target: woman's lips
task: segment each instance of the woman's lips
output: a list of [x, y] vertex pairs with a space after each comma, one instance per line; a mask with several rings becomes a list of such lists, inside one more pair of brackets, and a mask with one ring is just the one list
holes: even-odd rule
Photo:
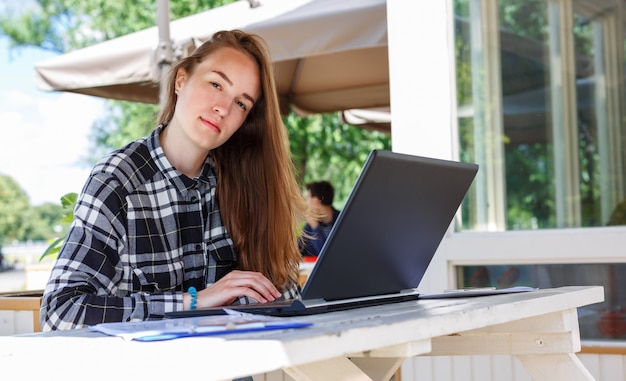
[[221, 131], [217, 124], [206, 119], [202, 118], [200, 118], [203, 124], [209, 128], [219, 133]]

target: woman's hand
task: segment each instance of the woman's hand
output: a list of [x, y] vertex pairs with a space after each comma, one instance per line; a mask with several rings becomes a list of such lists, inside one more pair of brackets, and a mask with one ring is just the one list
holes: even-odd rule
[[[200, 309], [205, 308], [229, 305], [235, 301], [237, 297], [244, 296], [257, 300], [260, 303], [265, 303], [274, 300], [282, 295], [270, 281], [265, 276], [258, 272], [234, 270], [229, 273], [215, 283], [197, 293], [196, 308]], [[184, 308], [188, 311], [190, 303], [190, 294], [184, 293]]]

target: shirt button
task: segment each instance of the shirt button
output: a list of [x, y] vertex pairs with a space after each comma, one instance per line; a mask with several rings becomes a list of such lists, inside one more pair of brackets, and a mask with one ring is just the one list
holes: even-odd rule
[[192, 202], [196, 202], [197, 201], [197, 197], [196, 196], [192, 196], [191, 200]]
[[196, 248], [197, 251], [200, 251], [202, 247], [200, 244], [197, 244], [195, 248]]

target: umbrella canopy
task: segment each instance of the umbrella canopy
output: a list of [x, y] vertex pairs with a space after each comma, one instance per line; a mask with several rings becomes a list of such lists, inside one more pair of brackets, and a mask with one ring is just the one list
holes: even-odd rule
[[[386, 0], [260, 0], [261, 6], [251, 8], [249, 1], [241, 1], [170, 22], [170, 35], [175, 57], [180, 58], [188, 54], [198, 45], [212, 36], [216, 31], [224, 29], [240, 29], [259, 34], [268, 44], [275, 67], [277, 87], [284, 111], [291, 105], [299, 114], [329, 112], [358, 108], [389, 106], [389, 70], [387, 50], [387, 31]], [[37, 64], [35, 68], [37, 86], [43, 90], [72, 92], [114, 99], [151, 103], [159, 103], [159, 72], [156, 55], [159, 42], [158, 26], [147, 29], [49, 59]]]

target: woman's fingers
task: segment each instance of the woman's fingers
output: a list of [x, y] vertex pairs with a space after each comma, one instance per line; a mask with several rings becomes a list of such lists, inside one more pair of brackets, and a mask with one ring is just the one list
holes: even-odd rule
[[230, 304], [237, 298], [243, 296], [254, 299], [261, 303], [272, 301], [281, 296], [281, 294], [271, 282], [264, 276], [258, 272], [242, 271], [235, 270], [231, 272], [217, 282], [198, 293], [197, 304], [198, 308], [203, 308], [221, 306]]
[[276, 298], [281, 296], [281, 294], [271, 282], [271, 281], [259, 272], [241, 271], [236, 270], [228, 274], [224, 277], [224, 281], [228, 282], [232, 282], [235, 287], [247, 287], [255, 291], [259, 294], [262, 295], [264, 300], [273, 300]]

